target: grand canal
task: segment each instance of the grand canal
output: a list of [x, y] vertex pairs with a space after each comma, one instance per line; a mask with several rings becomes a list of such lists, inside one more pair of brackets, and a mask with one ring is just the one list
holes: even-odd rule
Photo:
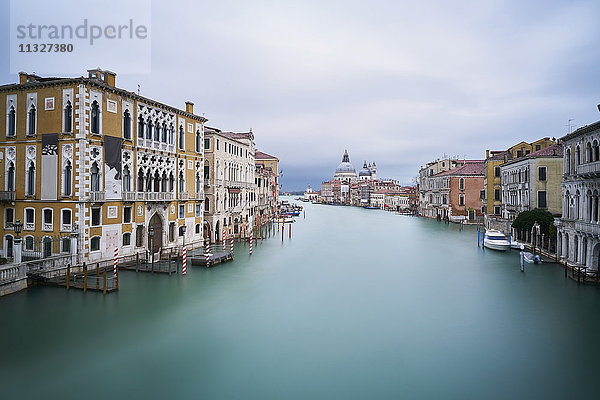
[[600, 371], [600, 290], [565, 279], [562, 268], [556, 265], [526, 266], [525, 274], [519, 271], [517, 252], [502, 254], [477, 248], [475, 230], [381, 211], [305, 204], [306, 218], [296, 218], [292, 238], [277, 236], [257, 245], [251, 258], [242, 244], [236, 245], [236, 261], [209, 269], [189, 268], [187, 277], [121, 272], [120, 292], [107, 295], [55, 288], [38, 287], [0, 299], [0, 388], [3, 398], [172, 398], [237, 399], [558, 398], [596, 397], [595, 383]]

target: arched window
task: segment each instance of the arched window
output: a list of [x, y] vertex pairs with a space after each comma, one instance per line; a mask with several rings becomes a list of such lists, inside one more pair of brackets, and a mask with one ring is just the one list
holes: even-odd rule
[[145, 124], [142, 116], [139, 116], [138, 121], [138, 138], [143, 139], [144, 137], [144, 126]]
[[185, 187], [184, 176], [183, 172], [180, 172], [179, 177], [179, 192], [181, 193], [185, 191]]
[[464, 190], [465, 186], [465, 182], [464, 178], [459, 178], [459, 190]]
[[147, 125], [146, 139], [150, 140], [152, 139], [153, 131], [153, 124], [151, 120], [149, 118]]
[[131, 174], [128, 166], [125, 166], [123, 170], [123, 191], [127, 192], [131, 191]]
[[7, 176], [7, 191], [14, 191], [15, 189], [15, 170], [14, 163], [11, 161], [9, 165]]
[[90, 123], [91, 129], [91, 133], [98, 134], [99, 132], [99, 123], [100, 113], [98, 101], [94, 100], [91, 106], [91, 119]]
[[196, 133], [196, 138], [195, 142], [196, 152], [200, 153], [201, 151], [201, 134], [199, 130], [197, 130]]
[[94, 236], [96, 237], [92, 237], [90, 241], [90, 251], [99, 251], [100, 249], [100, 237], [98, 236]]
[[161, 191], [163, 192], [167, 192], [168, 183], [168, 179], [166, 173], [167, 172], [163, 172], [161, 183]]
[[205, 207], [204, 208], [205, 212], [209, 212], [210, 210], [210, 206], [208, 197], [205, 197], [205, 199], [204, 203]]
[[160, 179], [159, 173], [160, 172], [156, 171], [154, 177], [154, 192], [159, 192], [160, 190], [160, 184], [161, 180]]
[[600, 148], [597, 140], [594, 140], [593, 145], [593, 161], [595, 162], [600, 160]]
[[123, 246], [127, 246], [131, 245], [131, 233], [127, 232], [129, 233], [124, 233], [123, 236], [122, 240], [123, 242], [122, 244]]
[[161, 140], [163, 143], [167, 143], [167, 132], [168, 128], [166, 123], [163, 123], [162, 132], [162, 136]]
[[145, 191], [147, 192], [151, 192], [152, 190], [152, 178], [151, 171], [148, 171], [146, 178], [146, 186]]
[[15, 137], [16, 133], [16, 115], [14, 106], [11, 106], [8, 115], [8, 127], [7, 136]]
[[202, 191], [202, 183], [200, 173], [196, 173], [196, 192], [199, 193]]
[[569, 147], [566, 151], [565, 160], [565, 169], [564, 167], [565, 174], [570, 174], [571, 172], [571, 150]]
[[64, 169], [63, 176], [63, 193], [66, 197], [71, 195], [72, 181], [72, 167], [70, 161], [67, 161], [67, 162]]
[[30, 162], [29, 166], [27, 170], [27, 179], [26, 183], [27, 189], [27, 195], [32, 196], [34, 195], [35, 191], [35, 166], [33, 162]]
[[155, 125], [154, 134], [154, 141], [158, 142], [160, 139], [160, 123], [157, 121]]
[[36, 133], [36, 109], [34, 105], [31, 105], [31, 106], [28, 113], [28, 134], [33, 135]]
[[184, 137], [185, 139], [184, 131], [184, 127], [182, 126], [180, 126], [179, 131], [179, 149], [184, 150], [185, 148]]
[[169, 132], [168, 141], [169, 144], [173, 144], [174, 142], [174, 128], [172, 124], [169, 128]]
[[125, 110], [123, 117], [123, 135], [125, 139], [131, 139], [131, 116], [129, 112], [129, 110]]
[[64, 109], [64, 132], [68, 132], [66, 133], [72, 132], [72, 106], [70, 101], [67, 101], [67, 102]]
[[592, 147], [590, 142], [588, 141], [586, 145], [586, 162], [588, 162], [588, 163], [593, 161], [592, 158]]
[[142, 192], [144, 189], [144, 175], [142, 170], [141, 169], [138, 173], [138, 177], [137, 190], [138, 192]]
[[576, 146], [576, 155], [575, 159], [576, 165], [580, 165], [581, 163], [581, 156], [580, 145]]
[[93, 191], [100, 191], [100, 181], [99, 170], [98, 166], [96, 162], [94, 162], [90, 170], [91, 174], [91, 186], [90, 190]]
[[172, 192], [174, 191], [174, 177], [172, 172], [171, 171], [169, 178], [169, 191]]

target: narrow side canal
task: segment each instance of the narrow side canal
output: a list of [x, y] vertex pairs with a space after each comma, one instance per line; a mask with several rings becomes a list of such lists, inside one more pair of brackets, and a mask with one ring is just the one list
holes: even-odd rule
[[274, 399], [523, 398], [579, 398], [596, 396], [595, 380], [600, 372], [600, 316], [600, 290], [565, 279], [563, 269], [556, 265], [526, 265], [525, 274], [519, 271], [518, 253], [498, 253], [477, 248], [475, 230], [381, 211], [305, 204], [306, 218], [296, 217], [291, 239], [281, 233], [255, 246], [251, 258], [243, 244], [236, 244], [235, 261], [208, 269], [188, 266], [188, 276], [120, 272], [120, 291], [111, 295], [44, 287], [38, 287], [0, 299], [0, 388], [3, 398], [132, 398]]

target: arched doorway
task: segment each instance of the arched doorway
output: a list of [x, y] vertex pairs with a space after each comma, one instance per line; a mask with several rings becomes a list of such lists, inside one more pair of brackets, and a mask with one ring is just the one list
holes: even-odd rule
[[148, 233], [152, 229], [154, 233], [152, 237], [148, 234], [148, 248], [154, 253], [159, 252], [162, 246], [163, 230], [162, 219], [158, 213], [155, 213], [152, 217], [149, 222], [149, 226]]
[[221, 234], [220, 225], [220, 221], [217, 221], [215, 225], [215, 240], [213, 241], [217, 242], [221, 240]]
[[205, 240], [210, 240], [211, 234], [211, 227], [209, 222], [205, 221], [204, 223], [203, 238]]
[[600, 243], [596, 243], [593, 248], [591, 255], [591, 261], [589, 267], [593, 270], [598, 270], [599, 266], [600, 258]]

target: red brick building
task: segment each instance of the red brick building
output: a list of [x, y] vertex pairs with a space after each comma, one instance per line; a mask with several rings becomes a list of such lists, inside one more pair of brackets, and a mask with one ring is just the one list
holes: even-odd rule
[[466, 160], [464, 165], [451, 170], [442, 172], [432, 177], [435, 182], [434, 187], [435, 189], [432, 198], [437, 217], [441, 219], [447, 219], [454, 222], [459, 222], [465, 218], [471, 221], [483, 216], [481, 205], [481, 193], [484, 188], [484, 161], [480, 160]]

